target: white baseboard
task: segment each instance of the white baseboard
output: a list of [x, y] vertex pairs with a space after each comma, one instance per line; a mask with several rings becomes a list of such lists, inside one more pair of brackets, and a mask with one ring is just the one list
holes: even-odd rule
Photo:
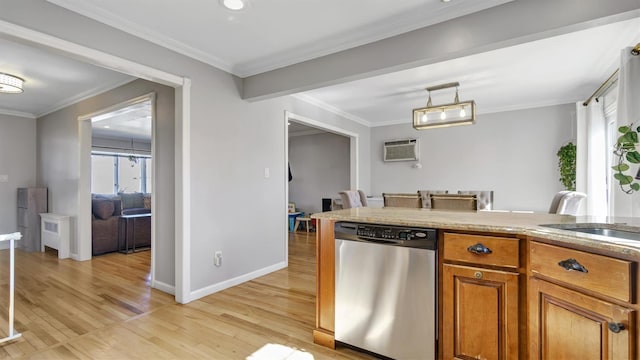
[[275, 264], [228, 280], [202, 288], [189, 293], [189, 299], [184, 303], [196, 300], [203, 297], [217, 292], [240, 284], [270, 273], [284, 268], [287, 266], [286, 262], [281, 262]]
[[156, 289], [172, 295], [175, 295], [175, 286], [162, 282], [155, 280], [154, 280], [151, 286]]

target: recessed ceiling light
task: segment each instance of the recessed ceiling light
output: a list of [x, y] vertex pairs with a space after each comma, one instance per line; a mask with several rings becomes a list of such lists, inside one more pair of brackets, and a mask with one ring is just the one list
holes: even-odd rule
[[103, 128], [107, 128], [107, 129], [111, 127], [109, 125], [105, 125], [104, 127], [103, 125]]
[[221, 2], [227, 9], [235, 11], [239, 11], [245, 8], [246, 6], [245, 0], [221, 0]]
[[441, 2], [446, 3], [452, 1], [450, 0], [441, 0]]

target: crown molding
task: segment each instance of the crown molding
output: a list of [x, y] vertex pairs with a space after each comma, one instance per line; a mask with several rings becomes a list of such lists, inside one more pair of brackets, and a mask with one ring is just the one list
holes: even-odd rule
[[454, 2], [441, 7], [425, 16], [424, 12], [416, 11], [400, 14], [389, 20], [376, 23], [374, 26], [363, 27], [339, 36], [334, 36], [314, 41], [310, 45], [298, 47], [267, 56], [260, 59], [238, 64], [233, 64], [207, 52], [198, 49], [165, 35], [125, 19], [106, 10], [73, 0], [45, 0], [51, 3], [120, 30], [215, 67], [242, 78], [273, 70], [377, 41], [438, 23], [446, 21], [510, 2], [515, 0], [494, 0], [480, 4], [471, 0]]
[[42, 117], [69, 106], [77, 103], [84, 100], [91, 98], [100, 94], [114, 89], [131, 82], [137, 80], [137, 78], [131, 77], [117, 83], [104, 86], [96, 87], [85, 91], [72, 97], [66, 99], [54, 105], [49, 109], [36, 116], [37, 118]]
[[0, 108], [0, 114], [4, 115], [20, 117], [25, 118], [35, 119], [37, 118], [34, 114], [25, 112], [16, 111], [8, 109], [4, 109]]
[[100, 8], [83, 3], [82, 4], [75, 1], [63, 0], [46, 0], [46, 1], [112, 27], [173, 51], [186, 56], [205, 63], [232, 74], [239, 76], [232, 71], [233, 69], [231, 64], [217, 57], [188, 45], [184, 43], [133, 22], [127, 20], [110, 12]]
[[315, 106], [332, 113], [335, 114], [364, 126], [369, 127], [373, 126], [371, 122], [350, 113], [344, 111], [340, 109], [321, 101], [309, 95], [301, 93], [289, 95], [295, 98], [302, 101]]

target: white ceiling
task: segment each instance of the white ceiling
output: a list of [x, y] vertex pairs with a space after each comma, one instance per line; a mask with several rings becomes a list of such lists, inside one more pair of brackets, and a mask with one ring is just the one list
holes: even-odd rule
[[127, 0], [47, 0], [50, 2], [202, 61], [239, 76], [244, 77], [336, 52], [493, 7], [514, 0], [456, 0], [445, 3], [440, 0], [335, 0], [249, 0], [249, 6], [243, 11], [231, 11], [221, 6], [219, 0], [181, 0], [178, 7], [176, 0], [133, 1]]
[[[459, 90], [460, 100], [476, 100], [478, 114], [551, 105], [563, 104], [586, 100], [618, 67], [621, 49], [640, 43], [640, 17], [625, 21], [602, 26], [448, 61], [310, 91], [303, 93], [302, 97], [340, 110], [357, 121], [370, 126], [376, 126], [411, 122], [411, 109], [426, 106], [427, 96], [426, 87], [458, 81], [460, 85]], [[453, 102], [455, 89], [432, 92], [433, 104], [444, 104]]]
[[[217, 0], [183, 0], [178, 7], [173, 0], [136, 1], [116, 0], [47, 0], [53, 3], [91, 17], [237, 74], [250, 74], [336, 51], [507, 2], [482, 0], [453, 0], [446, 4], [436, 0], [348, 0], [251, 1], [248, 11], [235, 13], [223, 9]], [[574, 102], [587, 98], [617, 67], [620, 49], [640, 42], [640, 18], [629, 20], [435, 64], [301, 93], [299, 97], [369, 126], [410, 122], [410, 109], [423, 106], [426, 101], [425, 87], [453, 81], [460, 82], [460, 100], [476, 100], [479, 113]], [[17, 95], [0, 94], [0, 112], [37, 117], [132, 80], [128, 76], [0, 38], [0, 71], [26, 78], [25, 93]], [[451, 102], [454, 94], [444, 90], [432, 94], [434, 103]]]
[[0, 93], [0, 112], [27, 117], [38, 117], [80, 101], [85, 98], [121, 85], [134, 79], [130, 76], [108, 70], [58, 55], [54, 53], [5, 39], [0, 38], [0, 72], [8, 73], [25, 79], [24, 92], [20, 94], [12, 94]]
[[130, 105], [114, 111], [96, 116], [91, 119], [92, 125], [92, 135], [96, 137], [109, 138], [125, 138], [135, 140], [139, 140], [150, 141], [152, 137], [152, 107], [150, 99], [142, 102]]

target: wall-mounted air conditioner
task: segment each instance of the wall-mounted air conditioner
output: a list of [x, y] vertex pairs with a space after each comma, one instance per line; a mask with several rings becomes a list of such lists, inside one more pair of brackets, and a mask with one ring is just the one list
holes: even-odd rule
[[419, 154], [418, 139], [406, 139], [404, 140], [400, 140], [388, 141], [384, 142], [384, 161], [415, 161], [419, 159]]

